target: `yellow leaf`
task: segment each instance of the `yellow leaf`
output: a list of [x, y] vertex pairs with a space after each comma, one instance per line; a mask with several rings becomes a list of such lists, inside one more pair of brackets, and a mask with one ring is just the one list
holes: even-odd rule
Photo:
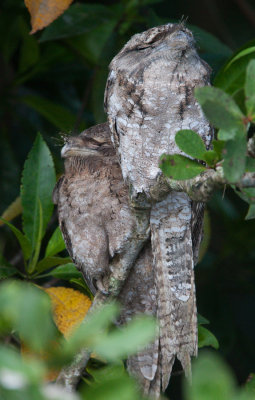
[[30, 33], [32, 34], [41, 29], [47, 26], [64, 12], [69, 6], [73, 0], [25, 0], [25, 4], [29, 11], [31, 16], [31, 20], [32, 30]]
[[70, 288], [62, 287], [51, 287], [43, 290], [50, 296], [53, 308], [53, 317], [56, 324], [60, 332], [67, 338], [72, 333], [73, 329], [79, 325], [83, 320], [87, 312], [91, 305], [91, 300], [86, 296], [80, 292], [76, 290]]
[[[21, 199], [20, 197], [17, 197], [8, 207], [4, 212], [2, 215], [2, 218], [8, 221], [10, 221], [14, 219], [16, 217], [21, 214], [22, 210]], [[2, 221], [0, 221], [0, 226], [4, 224], [4, 222]]]

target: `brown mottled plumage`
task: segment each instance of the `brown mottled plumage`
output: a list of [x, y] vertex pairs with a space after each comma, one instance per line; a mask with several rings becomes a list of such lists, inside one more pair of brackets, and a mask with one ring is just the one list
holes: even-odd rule
[[[59, 180], [55, 187], [53, 194], [53, 202], [58, 205], [59, 224], [69, 253], [77, 267], [81, 270], [88, 285], [94, 294], [97, 288], [104, 290], [104, 278], [109, 276], [110, 272], [109, 266], [125, 252], [133, 232], [136, 228], [134, 216], [129, 206], [128, 189], [123, 180], [120, 167], [110, 137], [110, 132], [108, 124], [101, 124], [84, 131], [77, 137], [70, 137], [62, 150], [62, 156], [65, 160], [65, 173]], [[138, 257], [123, 287], [118, 299], [122, 305], [122, 311], [119, 322], [123, 324], [135, 315], [142, 313], [156, 316], [157, 308], [157, 300], [150, 242], [148, 242]], [[158, 399], [160, 392], [159, 379], [153, 379], [158, 361], [158, 338], [152, 344], [135, 356], [130, 357], [127, 362], [127, 366], [130, 373], [138, 378], [145, 393]]]
[[[159, 158], [163, 153], [172, 154], [184, 154], [175, 143], [175, 134], [180, 129], [193, 129], [198, 133], [209, 148], [212, 137], [211, 128], [194, 96], [194, 88], [209, 85], [210, 67], [198, 56], [192, 33], [182, 24], [165, 24], [133, 36], [112, 60], [105, 93], [105, 105], [114, 144], [118, 154], [124, 179], [130, 186], [131, 200], [142, 198], [150, 199], [150, 191], [157, 182], [161, 172], [159, 168]], [[175, 359], [179, 358], [187, 376], [190, 375], [190, 358], [197, 354], [197, 317], [193, 266], [197, 260], [202, 231], [203, 212], [204, 204], [192, 202], [186, 193], [172, 191], [164, 200], [152, 205], [150, 218], [151, 238], [158, 297], [158, 308], [157, 315], [160, 326], [160, 364], [162, 369], [161, 382], [163, 391], [167, 387]]]

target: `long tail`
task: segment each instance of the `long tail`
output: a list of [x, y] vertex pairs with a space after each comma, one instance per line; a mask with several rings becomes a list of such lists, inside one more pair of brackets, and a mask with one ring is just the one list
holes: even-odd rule
[[[156, 317], [157, 313], [157, 298], [155, 276], [155, 272], [153, 266], [153, 259], [150, 242], [149, 242], [141, 252], [119, 296], [119, 300], [122, 306], [122, 311], [119, 323], [123, 324], [136, 315], [145, 313]], [[161, 382], [160, 378], [159, 345], [159, 337], [157, 337], [154, 342], [150, 344], [136, 354], [128, 358], [127, 363], [128, 372], [135, 377], [138, 381], [144, 394], [150, 396], [150, 398], [157, 399], [160, 397]]]
[[192, 242], [192, 226], [196, 224], [192, 220], [192, 205], [190, 200], [185, 193], [172, 192], [162, 201], [154, 205], [151, 212], [151, 238], [154, 261], [155, 274], [158, 302], [157, 316], [159, 321], [160, 330], [159, 334], [160, 364], [158, 368], [161, 372], [161, 380], [162, 390], [165, 391], [170, 379], [172, 369], [176, 356], [180, 361], [186, 375], [190, 375], [190, 363], [191, 356], [197, 355], [197, 319], [194, 274], [194, 262]]

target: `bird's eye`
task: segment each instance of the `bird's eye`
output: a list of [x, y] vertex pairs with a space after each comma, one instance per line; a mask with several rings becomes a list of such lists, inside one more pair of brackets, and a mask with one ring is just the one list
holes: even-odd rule
[[149, 48], [151, 46], [147, 45], [149, 46], [145, 46], [141, 47], [143, 46], [137, 48], [137, 50], [141, 51], [139, 50], [145, 50]]

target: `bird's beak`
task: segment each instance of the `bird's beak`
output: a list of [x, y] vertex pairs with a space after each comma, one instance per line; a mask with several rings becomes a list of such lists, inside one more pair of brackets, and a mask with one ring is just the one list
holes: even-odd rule
[[67, 143], [68, 144], [65, 144], [61, 150], [61, 157], [64, 158], [77, 156], [75, 157], [85, 157], [89, 156], [94, 155], [98, 152], [97, 151], [96, 149], [91, 149], [84, 147], [75, 147], [75, 145], [71, 145]]

